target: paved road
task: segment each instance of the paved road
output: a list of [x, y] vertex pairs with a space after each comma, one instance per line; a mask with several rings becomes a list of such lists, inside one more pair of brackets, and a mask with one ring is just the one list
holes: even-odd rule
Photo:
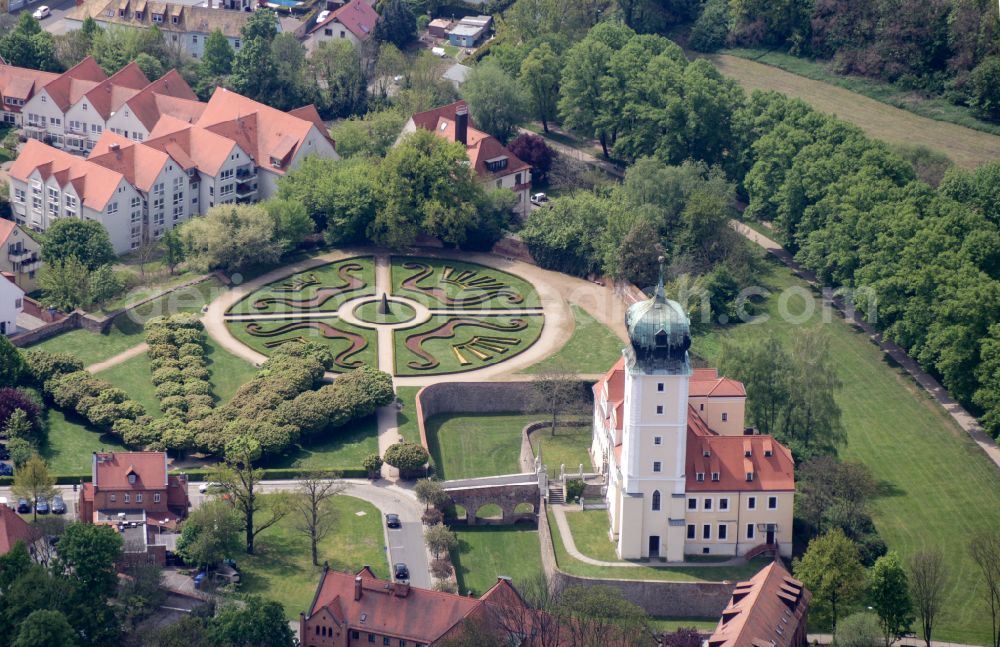
[[[359, 479], [344, 479], [349, 486], [345, 494], [367, 501], [379, 509], [382, 514], [391, 513], [399, 514], [402, 522], [402, 529], [390, 530], [383, 528], [385, 545], [388, 549], [386, 559], [389, 566], [398, 562], [407, 563], [411, 574], [411, 585], [423, 588], [431, 588], [432, 580], [429, 571], [429, 558], [424, 542], [421, 518], [423, 507], [416, 499], [412, 492], [404, 487], [383, 481], [375, 483]], [[71, 485], [61, 485], [56, 487], [61, 491], [70, 512], [65, 516], [69, 519], [74, 519], [78, 494]], [[265, 492], [289, 491], [298, 487], [294, 480], [276, 480], [262, 482], [261, 490]], [[189, 485], [189, 496], [194, 508], [212, 496], [199, 493], [197, 482]], [[6, 497], [11, 504], [16, 504], [16, 498], [12, 494], [9, 487], [0, 487], [0, 497]]]
[[68, 11], [76, 6], [74, 0], [37, 0], [30, 3], [26, 3], [22, 8], [11, 13], [16, 16], [23, 12], [33, 13], [38, 7], [44, 5], [49, 7], [51, 11], [51, 16], [40, 21], [43, 28], [54, 35], [65, 33], [71, 29], [63, 18]]

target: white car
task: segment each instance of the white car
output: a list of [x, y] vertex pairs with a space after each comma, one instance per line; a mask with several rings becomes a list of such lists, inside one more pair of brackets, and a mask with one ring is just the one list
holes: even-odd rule
[[548, 202], [548, 198], [546, 194], [541, 192], [530, 195], [530, 199], [531, 203], [538, 205]]
[[41, 20], [50, 16], [51, 14], [50, 8], [48, 6], [42, 5], [35, 10], [32, 14], [33, 18]]
[[222, 489], [222, 485], [217, 482], [203, 482], [199, 485], [198, 489], [201, 494], [207, 493], [210, 491], [217, 491]]
[[316, 24], [320, 24], [330, 15], [331, 11], [329, 10], [322, 10], [318, 15], [316, 20]]

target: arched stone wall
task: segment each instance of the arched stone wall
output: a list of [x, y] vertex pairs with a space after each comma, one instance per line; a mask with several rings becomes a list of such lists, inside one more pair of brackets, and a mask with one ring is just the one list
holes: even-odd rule
[[[460, 505], [467, 511], [466, 521], [467, 525], [476, 525], [475, 511], [485, 505], [494, 504], [500, 507], [502, 511], [502, 518], [498, 523], [509, 524], [526, 519], [536, 520], [541, 501], [541, 497], [538, 486], [534, 484], [519, 484], [515, 485], [502, 485], [467, 488], [446, 489], [445, 492], [449, 495], [451, 504]], [[530, 513], [515, 513], [516, 506], [523, 503], [532, 505], [534, 512]]]

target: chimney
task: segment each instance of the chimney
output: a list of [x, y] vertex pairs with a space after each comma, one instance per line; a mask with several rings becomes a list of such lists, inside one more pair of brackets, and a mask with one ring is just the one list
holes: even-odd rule
[[393, 583], [393, 594], [397, 597], [403, 598], [407, 596], [409, 591], [409, 584], [398, 582]]
[[121, 148], [120, 147], [119, 143], [115, 142], [114, 142], [109, 145], [109, 149], [112, 151], [117, 151]]
[[468, 114], [468, 107], [464, 104], [457, 107], [455, 115], [455, 140], [467, 146]]
[[354, 600], [357, 601], [361, 599], [362, 595], [362, 580], [361, 576], [356, 576], [354, 584]]

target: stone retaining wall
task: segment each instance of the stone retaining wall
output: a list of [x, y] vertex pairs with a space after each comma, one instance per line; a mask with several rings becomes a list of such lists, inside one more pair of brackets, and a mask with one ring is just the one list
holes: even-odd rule
[[560, 570], [556, 562], [552, 536], [548, 523], [546, 505], [542, 503], [538, 522], [543, 568], [550, 583], [556, 590], [569, 586], [592, 586], [596, 585], [611, 586], [621, 590], [624, 598], [640, 606], [650, 615], [686, 618], [718, 617], [728, 603], [737, 582], [673, 582], [649, 580], [621, 580], [583, 577], [568, 574]]
[[53, 322], [42, 325], [38, 328], [13, 335], [9, 339], [12, 344], [17, 347], [23, 347], [46, 340], [57, 335], [80, 327], [80, 311], [74, 311], [64, 318]]

